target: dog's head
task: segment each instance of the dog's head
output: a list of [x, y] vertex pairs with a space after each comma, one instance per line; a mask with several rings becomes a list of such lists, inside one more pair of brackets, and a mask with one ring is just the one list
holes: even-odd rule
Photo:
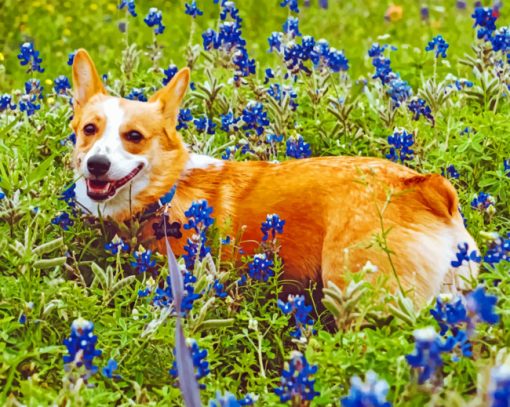
[[76, 145], [74, 155], [75, 170], [88, 197], [93, 204], [105, 203], [111, 206], [127, 205], [129, 200], [136, 199], [136, 195], [143, 195], [149, 184], [165, 182], [154, 178], [164, 172], [171, 178], [178, 178], [178, 172], [182, 170], [182, 156], [186, 155], [184, 145], [175, 128], [180, 104], [189, 85], [190, 73], [188, 68], [181, 69], [173, 78], [169, 84], [157, 92], [146, 102], [128, 100], [108, 95], [89, 55], [82, 49], [75, 54], [73, 65], [74, 117], [71, 123], [76, 135]]

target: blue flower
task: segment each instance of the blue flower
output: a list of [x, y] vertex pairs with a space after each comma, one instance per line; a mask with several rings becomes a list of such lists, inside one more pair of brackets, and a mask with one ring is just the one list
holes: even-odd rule
[[248, 271], [250, 278], [265, 282], [271, 277], [274, 276], [274, 271], [272, 270], [273, 262], [272, 260], [268, 259], [266, 253], [257, 254], [253, 257], [253, 261], [249, 263], [249, 269]]
[[440, 334], [441, 336], [445, 335], [448, 330], [455, 330], [462, 324], [469, 321], [466, 307], [462, 297], [453, 298], [450, 296], [438, 296], [436, 299], [436, 304], [435, 308], [430, 310], [431, 314], [438, 323], [440, 327]]
[[12, 103], [12, 96], [8, 94], [3, 94], [1, 95], [0, 96], [0, 112], [3, 112], [8, 109], [14, 110], [16, 108], [16, 104]]
[[215, 291], [216, 296], [220, 297], [218, 298], [223, 298], [227, 297], [228, 294], [227, 293], [225, 290], [224, 286], [219, 280], [215, 279], [213, 284], [212, 287]]
[[309, 143], [306, 143], [301, 135], [297, 135], [297, 137], [290, 137], [286, 142], [286, 156], [298, 159], [302, 158], [306, 158], [310, 157], [312, 153], [311, 148]]
[[201, 117], [194, 120], [195, 127], [196, 129], [199, 133], [203, 133], [205, 131], [210, 135], [214, 135], [215, 133], [215, 129], [217, 125], [208, 117], [204, 115], [204, 116]]
[[144, 251], [136, 251], [132, 254], [135, 260], [131, 262], [131, 266], [135, 268], [139, 273], [143, 273], [152, 268], [156, 266], [156, 261], [151, 258], [152, 254], [152, 250], [146, 250]]
[[28, 65], [27, 73], [36, 72], [44, 72], [44, 70], [40, 64], [43, 60], [38, 56], [40, 55], [39, 51], [35, 50], [35, 49], [32, 43], [27, 42], [20, 45], [20, 53], [18, 54], [18, 58], [20, 61], [20, 65], [24, 66]]
[[507, 365], [503, 365], [496, 367], [491, 370], [491, 381], [489, 387], [490, 407], [508, 407], [510, 404], [510, 367]]
[[505, 173], [507, 177], [510, 177], [510, 159], [507, 159], [503, 161], [503, 168]]
[[60, 226], [63, 230], [69, 230], [70, 226], [74, 225], [74, 221], [72, 220], [67, 212], [62, 212], [62, 213], [53, 218], [51, 221], [52, 224]]
[[239, 15], [239, 11], [233, 1], [228, 1], [222, 0], [221, 5], [220, 19], [223, 21], [227, 19], [230, 15], [231, 20], [232, 18], [239, 28], [241, 25], [242, 20]]
[[54, 81], [54, 89], [55, 93], [60, 94], [66, 94], [69, 89], [70, 91], [71, 85], [69, 79], [64, 75], [59, 75]]
[[176, 127], [176, 130], [187, 129], [189, 128], [187, 123], [193, 121], [193, 117], [190, 109], [181, 109], [179, 110], [178, 119], [178, 123]]
[[388, 383], [384, 380], [378, 380], [378, 377], [376, 373], [372, 371], [368, 371], [366, 374], [364, 383], [358, 376], [351, 377], [351, 387], [348, 396], [342, 398], [341, 403], [342, 407], [390, 407], [391, 403], [386, 400], [389, 389]]
[[273, 50], [280, 51], [282, 45], [281, 43], [283, 35], [281, 32], [273, 32], [268, 38], [268, 42], [270, 47], [269, 51], [272, 52]]
[[425, 49], [427, 51], [435, 51], [435, 58], [441, 57], [446, 58], [447, 56], [446, 52], [449, 46], [449, 44], [443, 39], [442, 35], [438, 35], [432, 39], [428, 44]]
[[457, 246], [459, 250], [456, 254], [456, 260], [451, 260], [451, 267], [461, 267], [465, 260], [468, 264], [472, 261], [472, 262], [479, 263], [481, 262], [481, 258], [476, 250], [468, 251], [469, 246], [468, 243], [464, 243]]
[[283, 228], [285, 224], [285, 220], [280, 219], [280, 217], [276, 214], [268, 214], [265, 221], [261, 224], [261, 230], [263, 234], [262, 241], [267, 241], [270, 235], [272, 240], [276, 239], [276, 234], [283, 234]]
[[[184, 295], [181, 301], [181, 311], [183, 315], [192, 310], [194, 302], [203, 295], [199, 293], [195, 293], [195, 288], [194, 284], [196, 283], [197, 279], [191, 272], [187, 271], [183, 273], [184, 291]], [[163, 288], [159, 287], [155, 290], [152, 300], [152, 304], [157, 307], [168, 307], [172, 305], [174, 301], [171, 281], [170, 277], [166, 277], [166, 284]], [[143, 296], [147, 296], [145, 292], [142, 292]]]
[[388, 137], [388, 143], [392, 146], [390, 149], [390, 153], [385, 157], [395, 162], [400, 160], [402, 164], [406, 161], [411, 161], [414, 157], [414, 151], [410, 147], [414, 145], [414, 137], [413, 133], [409, 133], [403, 129], [395, 129], [394, 133]]
[[291, 38], [293, 38], [297, 36], [302, 36], [302, 35], [299, 30], [299, 20], [297, 17], [289, 16], [285, 22], [283, 26], [283, 29], [284, 33], [288, 34]]
[[75, 53], [76, 55], [76, 50], [68, 54], [68, 58], [67, 65], [72, 66], [74, 61]]
[[496, 29], [495, 23], [497, 16], [490, 7], [482, 8], [484, 7], [476, 7], [472, 16], [475, 21], [473, 27], [480, 27], [477, 32], [478, 38], [487, 40], [491, 38], [493, 33]]
[[114, 371], [118, 369], [118, 363], [113, 359], [109, 359], [106, 366], [102, 368], [102, 373], [104, 377], [112, 379], [113, 377], [117, 378], [121, 377], [118, 375], [114, 375]]
[[275, 394], [279, 395], [281, 403], [285, 403], [291, 400], [295, 400], [299, 403], [295, 405], [302, 405], [298, 402], [311, 401], [321, 393], [314, 391], [315, 380], [312, 378], [319, 368], [315, 365], [310, 365], [303, 354], [297, 351], [293, 351], [291, 354], [291, 359], [288, 365], [288, 370], [283, 370], [280, 382], [281, 386], [274, 389]]
[[243, 398], [238, 400], [232, 393], [228, 392], [222, 394], [218, 391], [217, 391], [215, 400], [210, 400], [209, 407], [233, 407], [250, 406], [255, 404], [256, 398], [250, 394], [247, 395]]
[[43, 97], [43, 92], [44, 88], [41, 85], [40, 80], [36, 79], [28, 79], [30, 80], [26, 81], [24, 86], [25, 88], [25, 94], [28, 95], [32, 96], [36, 99], [42, 99]]
[[479, 194], [475, 195], [471, 203], [472, 208], [485, 213], [492, 214], [495, 212], [495, 204], [496, 202], [494, 197], [489, 194], [484, 192], [480, 192]]
[[450, 164], [446, 169], [446, 173], [450, 178], [454, 179], [458, 179], [460, 178], [460, 174], [459, 173], [453, 164]]
[[418, 380], [420, 384], [422, 384], [435, 374], [438, 368], [439, 368], [444, 364], [440, 354], [446, 352], [450, 352], [454, 344], [450, 342], [443, 342], [432, 326], [414, 331], [415, 343], [415, 349], [413, 353], [405, 356], [408, 364], [420, 371]]
[[506, 54], [510, 49], [510, 29], [507, 27], [503, 27], [494, 32], [494, 36], [491, 40], [492, 46], [494, 51], [500, 51]]
[[235, 132], [239, 130], [239, 126], [237, 124], [240, 120], [240, 118], [235, 118], [233, 113], [229, 112], [220, 116], [221, 122], [221, 129], [226, 132], [231, 133]]
[[487, 295], [484, 286], [480, 286], [466, 296], [466, 308], [470, 314], [477, 317], [477, 319], [490, 324], [495, 324], [499, 322], [499, 315], [495, 313], [494, 309], [497, 302], [497, 297], [492, 295]]
[[203, 13], [198, 7], [196, 3], [196, 0], [192, 0], [191, 3], [185, 3], [185, 14], [192, 16], [194, 19], [195, 17], [203, 15]]
[[410, 101], [408, 105], [408, 109], [413, 113], [413, 120], [418, 120], [422, 116], [428, 120], [434, 125], [435, 121], [433, 116], [431, 112], [431, 108], [427, 105], [424, 99], [420, 98], [417, 98]]
[[280, 4], [281, 7], [283, 8], [288, 6], [291, 12], [299, 13], [298, 1], [296, 0], [283, 0]]
[[297, 98], [297, 94], [291, 86], [281, 86], [277, 82], [268, 87], [267, 93], [277, 101], [281, 102], [287, 98], [289, 99], [289, 103], [291, 110], [295, 111], [298, 107]]
[[210, 248], [206, 246], [207, 236], [206, 237], [207, 231], [214, 221], [214, 219], [210, 216], [213, 211], [213, 207], [209, 207], [206, 200], [202, 200], [193, 202], [189, 209], [183, 214], [188, 218], [188, 222], [183, 226], [185, 230], [189, 230], [193, 229], [194, 233], [192, 237], [187, 239], [186, 245], [184, 247], [186, 254], [183, 256], [187, 269], [193, 269], [197, 259], [201, 260], [210, 252]]
[[255, 74], [256, 70], [256, 66], [255, 59], [250, 58], [245, 48], [241, 48], [235, 52], [233, 56], [232, 61], [236, 69], [235, 68], [234, 82], [238, 85], [240, 84], [240, 80], [242, 77], [246, 77], [251, 74]]
[[74, 320], [71, 326], [71, 334], [69, 338], [63, 340], [63, 342], [67, 349], [68, 355], [63, 356], [63, 360], [65, 364], [72, 364], [78, 368], [84, 366], [87, 371], [85, 378], [97, 372], [98, 367], [93, 365], [94, 361], [94, 358], [100, 356], [102, 352], [96, 348], [97, 340], [97, 336], [93, 335], [93, 331], [94, 327], [93, 323], [82, 318]]
[[133, 88], [126, 97], [126, 99], [133, 100], [141, 101], [146, 102], [147, 100], [147, 98], [144, 93], [144, 90], [140, 88]]
[[127, 252], [129, 249], [129, 245], [122, 240], [118, 235], [115, 235], [111, 242], [106, 243], [104, 246], [105, 250], [113, 255], [118, 254], [119, 250]]
[[118, 8], [122, 10], [123, 9], [126, 7], [127, 7], [127, 11], [134, 17], [138, 16], [137, 15], [135, 9], [135, 0], [121, 0], [120, 4], [119, 4]]
[[304, 295], [298, 296], [288, 295], [288, 302], [284, 302], [280, 300], [277, 301], [278, 306], [282, 311], [286, 315], [290, 314], [294, 315], [295, 322], [296, 328], [289, 334], [293, 337], [297, 338], [301, 338], [304, 334], [308, 326], [312, 326], [314, 322], [312, 318], [309, 315], [313, 308], [309, 305], [306, 305]]
[[242, 115], [242, 119], [244, 123], [242, 129], [246, 131], [254, 130], [258, 136], [262, 135], [264, 131], [265, 127], [269, 125], [269, 120], [267, 116], [267, 112], [265, 112], [262, 103], [253, 101], [250, 101], [247, 105], [243, 110]]
[[76, 202], [75, 187], [76, 187], [75, 183], [73, 183], [66, 189], [58, 199], [63, 201], [67, 203], [70, 207], [75, 208], [76, 206]]
[[153, 32], [157, 35], [164, 33], [165, 27], [162, 22], [162, 12], [156, 8], [155, 9], [154, 7], [149, 9], [149, 13], [147, 15], [144, 19], [144, 22], [150, 27], [155, 27]]
[[387, 92], [392, 100], [394, 107], [398, 107], [404, 102], [412, 96], [412, 89], [407, 81], [403, 80], [398, 77], [390, 77], [389, 88]]
[[474, 86], [473, 82], [470, 81], [466, 79], [458, 79], [455, 81], [455, 85], [457, 89], [457, 90], [461, 90], [465, 88], [465, 87], [470, 88], [471, 88]]
[[264, 84], [266, 84], [272, 79], [275, 77], [274, 74], [273, 70], [271, 68], [267, 68], [266, 67], [265, 72]]
[[510, 232], [507, 238], [503, 238], [498, 235], [494, 238], [490, 244], [488, 249], [484, 257], [484, 261], [492, 265], [499, 263], [502, 261], [510, 261]]
[[[196, 379], [199, 380], [206, 376], [210, 373], [209, 364], [206, 359], [208, 353], [206, 349], [202, 349], [198, 346], [197, 342], [193, 339], [187, 339], [187, 345], [191, 353], [194, 368], [196, 372], [195, 375]], [[178, 373], [176, 361], [174, 359], [173, 365], [169, 372], [174, 378], [178, 378]], [[206, 386], [201, 385], [202, 389]], [[174, 352], [175, 355], [175, 349]]]
[[166, 69], [162, 72], [166, 75], [165, 76], [162, 81], [163, 85], [167, 85], [176, 74], [177, 74], [178, 70], [177, 66], [174, 64], [170, 64], [167, 69]]

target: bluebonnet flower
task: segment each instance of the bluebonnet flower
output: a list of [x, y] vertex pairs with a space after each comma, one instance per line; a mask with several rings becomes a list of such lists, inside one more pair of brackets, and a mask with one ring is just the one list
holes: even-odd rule
[[40, 80], [36, 79], [28, 79], [30, 80], [26, 81], [24, 86], [25, 88], [25, 94], [28, 95], [32, 96], [38, 99], [42, 99], [43, 97], [43, 92], [44, 88], [41, 85]]
[[55, 93], [59, 94], [59, 95], [68, 93], [66, 92], [71, 89], [71, 85], [69, 79], [64, 75], [59, 75], [54, 81], [54, 89]]
[[456, 7], [461, 10], [462, 10], [466, 9], [467, 5], [465, 0], [457, 0], [456, 3]]
[[277, 304], [282, 311], [286, 315], [290, 314], [294, 315], [295, 323], [296, 327], [290, 334], [292, 337], [299, 338], [303, 337], [306, 330], [307, 330], [307, 326], [312, 326], [314, 322], [312, 318], [309, 315], [313, 308], [309, 305], [306, 305], [304, 295], [299, 296], [289, 295], [287, 303], [282, 301], [283, 300], [278, 300]]
[[65, 145], [66, 143], [71, 142], [72, 145], [75, 145], [76, 143], [76, 135], [73, 131], [68, 137], [60, 141], [60, 142], [61, 145]]
[[254, 130], [259, 137], [264, 131], [265, 126], [269, 126], [269, 120], [263, 106], [261, 102], [250, 101], [244, 109], [241, 116], [244, 123], [242, 129], [246, 131]]
[[484, 286], [478, 286], [475, 290], [466, 295], [466, 308], [471, 317], [477, 320], [491, 324], [495, 324], [499, 322], [499, 315], [495, 313], [494, 309], [497, 302], [497, 297], [492, 295], [487, 295]]
[[283, 32], [287, 34], [292, 38], [294, 38], [297, 36], [302, 36], [302, 35], [299, 30], [299, 20], [297, 17], [289, 16], [285, 22], [283, 26]]
[[[207, 349], [201, 349], [198, 344], [194, 339], [187, 339], [187, 345], [191, 353], [194, 368], [196, 372], [195, 375], [196, 379], [199, 380], [206, 376], [210, 373], [209, 364], [206, 358], [208, 354]], [[169, 372], [174, 378], [178, 378], [178, 373], [176, 361], [174, 359], [173, 365]], [[202, 389], [206, 386], [201, 385]], [[175, 355], [175, 349], [174, 352]]]
[[35, 50], [33, 43], [25, 42], [20, 47], [20, 53], [18, 54], [18, 58], [22, 66], [28, 66], [27, 73], [36, 72], [44, 72], [44, 70], [41, 66], [42, 59], [39, 57], [40, 53], [39, 51]]
[[446, 173], [450, 178], [454, 179], [458, 179], [460, 178], [460, 174], [459, 173], [453, 164], [450, 164], [446, 169]]
[[[196, 293], [194, 284], [196, 283], [197, 279], [191, 272], [187, 271], [183, 273], [184, 295], [181, 302], [181, 311], [183, 315], [192, 310], [194, 302], [203, 295], [200, 293]], [[170, 277], [166, 277], [166, 285], [162, 288], [157, 286], [152, 299], [152, 304], [157, 307], [168, 307], [173, 305], [174, 300], [171, 281]]]
[[430, 17], [430, 11], [428, 6], [422, 5], [420, 8], [420, 12], [421, 20], [424, 21], [428, 21]]
[[461, 90], [465, 88], [465, 87], [470, 88], [474, 86], [473, 82], [470, 81], [466, 79], [456, 79], [455, 84], [457, 90]]
[[499, 237], [499, 234], [495, 234], [492, 240], [484, 257], [484, 261], [489, 264], [492, 265], [499, 263], [502, 261], [510, 261], [510, 232], [506, 238]]
[[165, 27], [162, 22], [162, 12], [156, 8], [149, 8], [149, 12], [145, 18], [144, 21], [149, 27], [154, 27], [154, 33], [157, 35], [164, 33]]
[[138, 16], [137, 15], [135, 9], [135, 0], [121, 0], [121, 2], [118, 7], [118, 8], [122, 10], [122, 9], [126, 8], [129, 13], [134, 17]]
[[147, 97], [145, 96], [144, 91], [142, 88], [132, 88], [128, 95], [126, 95], [126, 99], [133, 100], [141, 101], [145, 102], [147, 101]]
[[263, 234], [262, 241], [267, 241], [270, 236], [272, 241], [276, 238], [276, 234], [283, 234], [283, 228], [285, 224], [285, 220], [280, 219], [280, 217], [276, 214], [268, 214], [265, 221], [261, 224], [261, 230]]
[[165, 76], [162, 81], [163, 85], [167, 85], [176, 74], [177, 74], [178, 70], [177, 66], [174, 64], [170, 64], [167, 69], [166, 69], [162, 72], [166, 75]]
[[485, 8], [481, 7], [476, 7], [472, 16], [475, 21], [473, 27], [480, 27], [477, 32], [478, 38], [487, 40], [491, 38], [493, 33], [496, 29], [495, 22], [497, 18], [492, 8], [488, 7]]
[[196, 3], [196, 0], [192, 0], [191, 3], [185, 3], [185, 14], [192, 16], [194, 19], [195, 17], [203, 15], [203, 13], [198, 7]]
[[52, 224], [60, 226], [65, 231], [69, 230], [70, 226], [74, 225], [74, 221], [72, 220], [67, 212], [62, 212], [51, 220]]
[[118, 369], [118, 363], [113, 359], [109, 359], [106, 366], [102, 368], [102, 373], [104, 377], [109, 378], [111, 379], [115, 377], [116, 378], [121, 377], [117, 375], [114, 375], [114, 371]]
[[491, 40], [492, 46], [494, 51], [500, 51], [506, 54], [510, 49], [510, 29], [507, 27], [503, 27], [494, 32], [494, 36]]
[[249, 269], [248, 271], [250, 278], [265, 282], [271, 277], [274, 276], [274, 271], [272, 270], [273, 262], [270, 258], [269, 260], [264, 252], [260, 254], [256, 254], [253, 258], [253, 261], [249, 263]]
[[71, 326], [71, 334], [69, 338], [65, 338], [63, 342], [67, 349], [68, 355], [63, 356], [63, 360], [66, 365], [72, 364], [78, 368], [84, 366], [87, 371], [86, 379], [87, 378], [98, 371], [98, 367], [94, 365], [94, 358], [100, 356], [102, 352], [96, 348], [97, 340], [97, 336], [93, 335], [93, 331], [94, 327], [93, 323], [82, 318], [74, 320]]
[[438, 323], [440, 327], [440, 335], [442, 336], [446, 334], [449, 329], [453, 330], [459, 328], [460, 325], [468, 321], [468, 316], [466, 307], [462, 297], [460, 296], [454, 298], [453, 296], [447, 294], [445, 295], [439, 295], [436, 299], [436, 307], [430, 310], [431, 314]]
[[279, 51], [281, 50], [283, 33], [279, 32], [272, 32], [270, 36], [268, 38], [269, 47], [270, 47], [269, 51], [271, 52], [274, 50]]
[[0, 96], [0, 112], [2, 112], [8, 109], [14, 110], [16, 108], [16, 104], [12, 103], [12, 96], [8, 94], [3, 94], [1, 95]]
[[336, 48], [330, 48], [327, 57], [327, 64], [329, 68], [330, 68], [332, 72], [346, 71], [349, 69], [348, 60], [345, 56], [343, 52], [335, 49]]
[[233, 1], [223, 0], [222, 0], [221, 4], [220, 19], [223, 21], [227, 19], [230, 15], [230, 18], [234, 20], [234, 21], [238, 27], [241, 27], [242, 20], [239, 15], [239, 11]]
[[151, 258], [152, 254], [152, 250], [147, 250], [143, 251], [135, 251], [133, 254], [135, 261], [132, 261], [131, 264], [139, 273], [143, 273], [152, 268], [156, 266], [156, 261]]
[[491, 370], [491, 380], [488, 391], [490, 400], [490, 407], [508, 407], [510, 404], [510, 366], [506, 365], [502, 365], [496, 367]]
[[388, 383], [384, 380], [378, 380], [378, 377], [376, 373], [372, 371], [368, 371], [366, 374], [364, 383], [358, 376], [351, 377], [351, 387], [348, 395], [341, 399], [341, 403], [342, 407], [390, 407], [391, 403], [386, 400], [389, 389]]
[[223, 298], [227, 297], [228, 294], [227, 293], [225, 290], [224, 286], [219, 280], [215, 279], [213, 284], [212, 287], [215, 291], [215, 295], [219, 297], [219, 298]]
[[447, 56], [446, 52], [449, 46], [449, 45], [442, 36], [443, 35], [438, 35], [432, 39], [428, 44], [425, 49], [427, 51], [435, 51], [435, 58], [441, 57], [446, 58]]
[[297, 159], [310, 157], [312, 153], [311, 148], [309, 143], [306, 143], [301, 135], [297, 135], [296, 137], [289, 137], [286, 142], [286, 155], [289, 157], [295, 158]]
[[181, 109], [179, 110], [178, 119], [178, 123], [176, 127], [176, 130], [187, 129], [189, 128], [187, 123], [193, 121], [193, 117], [190, 109]]
[[471, 207], [480, 211], [490, 214], [494, 214], [496, 210], [495, 207], [496, 199], [489, 194], [484, 192], [480, 192], [479, 194], [475, 195], [471, 203]]
[[408, 107], [409, 111], [413, 112], [413, 120], [418, 120], [422, 116], [429, 120], [434, 126], [435, 120], [431, 112], [431, 108], [427, 105], [425, 100], [421, 98], [415, 98], [409, 102]]
[[266, 137], [265, 142], [269, 144], [275, 143], [279, 143], [283, 141], [284, 134], [283, 136], [283, 134], [278, 136], [279, 135], [273, 134], [268, 134]]
[[414, 368], [419, 369], [419, 376], [418, 380], [420, 384], [422, 384], [434, 375], [438, 369], [443, 365], [441, 354], [445, 352], [450, 352], [454, 344], [450, 342], [443, 342], [432, 326], [414, 331], [415, 343], [415, 349], [413, 353], [405, 356], [407, 361]]
[[291, 358], [286, 371], [284, 368], [280, 382], [280, 387], [275, 388], [274, 391], [280, 398], [280, 402], [284, 403], [294, 399], [302, 402], [306, 401], [310, 401], [320, 394], [314, 390], [315, 380], [312, 378], [319, 368], [315, 365], [310, 365], [306, 358], [301, 352], [293, 351], [291, 354]]
[[256, 399], [253, 395], [249, 394], [242, 398], [238, 400], [231, 392], [227, 392], [223, 395], [218, 391], [217, 391], [215, 400], [210, 400], [209, 407], [234, 407], [249, 406], [254, 405]]
[[267, 94], [274, 98], [277, 101], [281, 102], [287, 97], [288, 97], [291, 110], [295, 111], [298, 107], [297, 98], [297, 94], [291, 86], [281, 86], [277, 83], [270, 85], [267, 91]]
[[4, 191], [0, 188], [0, 200], [4, 199], [6, 195], [5, 195]]
[[121, 251], [127, 252], [129, 249], [129, 245], [122, 240], [118, 235], [115, 235], [112, 240], [112, 241], [107, 243], [104, 245], [104, 249], [114, 255]]
[[[369, 57], [372, 58], [372, 65], [376, 68], [376, 72], [373, 76], [374, 79], [380, 79], [383, 84], [389, 83], [393, 73], [390, 59], [384, 56], [384, 51], [390, 46], [386, 45], [380, 45], [374, 42], [368, 52]], [[391, 47], [392, 51], [397, 48]]]
[[75, 53], [76, 55], [76, 50], [68, 54], [68, 58], [67, 65], [72, 66], [74, 61]]
[[472, 261], [472, 262], [479, 263], [481, 262], [481, 258], [476, 250], [469, 251], [469, 247], [468, 243], [464, 243], [457, 246], [459, 250], [456, 254], [456, 260], [451, 260], [451, 267], [461, 267], [464, 261], [468, 263]]
[[270, 83], [269, 82], [271, 78], [272, 79], [275, 77], [274, 74], [273, 70], [271, 68], [267, 68], [265, 69], [265, 73], [264, 84]]
[[194, 232], [193, 236], [187, 239], [187, 243], [184, 247], [186, 253], [183, 257], [187, 268], [193, 270], [196, 259], [201, 260], [210, 252], [210, 248], [206, 246], [207, 237], [206, 236], [207, 231], [214, 221], [211, 215], [213, 208], [209, 207], [206, 200], [202, 200], [200, 201], [193, 202], [189, 209], [183, 214], [188, 218], [188, 222], [184, 226], [184, 230], [193, 230]]
[[282, 6], [283, 8], [288, 6], [291, 12], [299, 13], [298, 1], [296, 0], [283, 0], [280, 4], [281, 8]]
[[208, 117], [204, 115], [194, 120], [195, 127], [198, 132], [201, 133], [205, 131], [210, 135], [214, 135], [215, 133], [215, 129], [217, 125]]
[[251, 74], [255, 74], [256, 70], [256, 66], [255, 59], [250, 58], [245, 48], [241, 48], [235, 52], [233, 56], [232, 61], [236, 69], [235, 68], [234, 82], [238, 85], [241, 83], [240, 80], [242, 77], [246, 77]]
[[75, 208], [76, 206], [76, 201], [75, 188], [76, 186], [74, 182], [73, 184], [68, 187], [62, 194], [58, 199], [63, 201], [67, 203], [70, 207]]
[[510, 177], [510, 159], [507, 159], [503, 161], [503, 168], [505, 173], [507, 177]]
[[412, 89], [407, 81], [403, 80], [397, 76], [391, 78], [388, 84], [389, 88], [387, 92], [391, 99], [394, 107], [398, 107], [404, 102], [412, 96]]
[[221, 129], [226, 132], [231, 133], [238, 131], [239, 127], [238, 125], [237, 125], [240, 120], [240, 118], [235, 118], [233, 113], [229, 112], [220, 116], [221, 122]]
[[390, 153], [385, 157], [395, 162], [400, 160], [402, 164], [406, 161], [411, 161], [414, 157], [414, 151], [410, 147], [414, 145], [414, 137], [413, 133], [409, 133], [404, 129], [395, 129], [394, 133], [388, 137], [388, 143], [392, 146], [390, 149]]
[[23, 95], [19, 101], [19, 108], [21, 112], [26, 112], [27, 116], [30, 116], [34, 114], [38, 110], [40, 110], [41, 105], [36, 103], [36, 98], [35, 96], [27, 95]]

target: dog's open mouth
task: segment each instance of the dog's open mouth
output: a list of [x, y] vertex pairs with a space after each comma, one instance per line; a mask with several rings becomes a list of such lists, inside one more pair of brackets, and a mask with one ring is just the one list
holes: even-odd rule
[[135, 177], [143, 168], [143, 164], [141, 164], [133, 170], [126, 176], [116, 181], [112, 180], [86, 179], [87, 191], [87, 195], [92, 199], [96, 201], [103, 201], [112, 197], [116, 194], [117, 190], [123, 186]]

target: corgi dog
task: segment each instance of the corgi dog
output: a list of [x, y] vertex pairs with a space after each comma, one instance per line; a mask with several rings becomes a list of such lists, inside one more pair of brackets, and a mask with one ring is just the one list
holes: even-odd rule
[[[73, 159], [77, 179], [76, 188], [77, 201], [91, 212], [127, 222], [136, 214], [144, 211], [171, 191], [173, 196], [168, 212], [170, 222], [186, 223], [185, 212], [194, 201], [207, 200], [217, 225], [224, 230], [224, 235], [234, 236], [243, 229], [241, 241], [235, 242], [247, 254], [253, 254], [262, 236], [260, 228], [268, 214], [278, 214], [285, 222], [283, 233], [279, 237], [280, 253], [284, 266], [283, 279], [298, 282], [304, 288], [311, 281], [326, 286], [331, 282], [342, 288], [346, 271], [356, 272], [370, 263], [387, 276], [391, 287], [397, 289], [397, 281], [418, 300], [424, 301], [439, 293], [447, 279], [458, 289], [477, 274], [477, 265], [467, 261], [456, 269], [451, 266], [460, 245], [467, 243], [470, 250], [477, 250], [476, 243], [466, 229], [459, 211], [456, 191], [447, 179], [435, 174], [422, 175], [411, 169], [384, 159], [364, 157], [326, 157], [292, 160], [279, 163], [255, 161], [245, 162], [225, 161], [189, 152], [176, 128], [179, 107], [189, 86], [190, 72], [188, 68], [181, 69], [166, 86], [159, 90], [146, 102], [128, 100], [108, 95], [87, 51], [79, 50], [75, 55], [73, 64], [74, 116], [72, 123], [77, 139]], [[190, 231], [183, 230], [181, 239], [168, 239], [175, 254], [180, 255]], [[155, 242], [155, 249], [164, 252], [165, 244], [163, 239]], [[149, 227], [141, 233], [153, 233]]]

